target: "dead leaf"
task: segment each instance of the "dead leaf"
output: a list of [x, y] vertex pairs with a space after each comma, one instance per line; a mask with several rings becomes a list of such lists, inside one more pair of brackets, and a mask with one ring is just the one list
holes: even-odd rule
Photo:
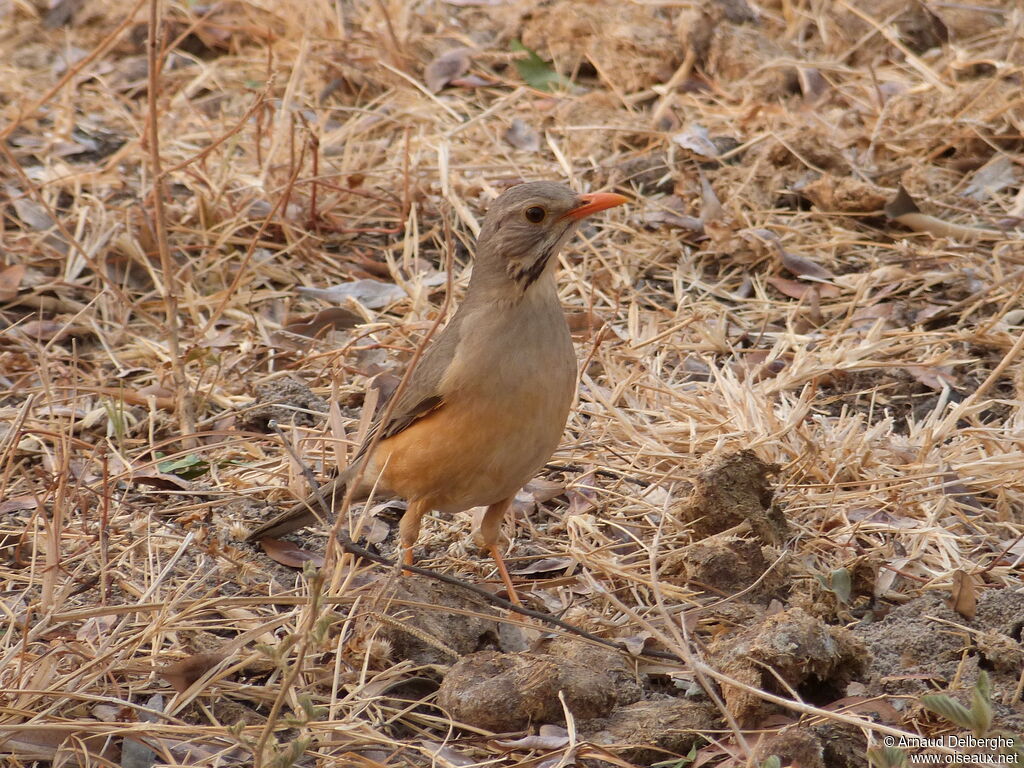
[[626, 648], [629, 653], [635, 656], [639, 656], [653, 638], [653, 634], [649, 632], [643, 632], [637, 635], [621, 638], [618, 639]]
[[568, 515], [574, 515], [585, 514], [597, 509], [596, 492], [592, 487], [588, 487], [594, 480], [594, 472], [590, 471], [580, 476], [572, 488], [566, 490], [565, 494], [569, 500]]
[[535, 478], [526, 484], [524, 490], [531, 494], [534, 500], [538, 503], [544, 503], [559, 496], [563, 495], [566, 489], [566, 485], [562, 482], [547, 480], [543, 478]]
[[322, 299], [335, 304], [342, 304], [350, 300], [355, 300], [370, 309], [380, 309], [400, 300], [406, 296], [405, 291], [398, 285], [368, 278], [343, 283], [327, 288], [322, 288], [299, 286], [297, 292], [304, 295]]
[[20, 284], [26, 271], [26, 266], [23, 264], [13, 264], [0, 271], [0, 302], [5, 302], [10, 301], [17, 297]]
[[920, 523], [912, 518], [892, 515], [884, 510], [872, 507], [858, 507], [846, 511], [846, 517], [851, 522], [867, 522], [902, 529], [911, 529], [919, 527]]
[[792, 274], [798, 277], [810, 277], [824, 280], [831, 279], [835, 276], [830, 271], [806, 257], [796, 253], [788, 251], [777, 241], [772, 241], [781, 258], [783, 266]]
[[452, 747], [439, 742], [424, 739], [419, 742], [428, 756], [440, 759], [439, 765], [461, 767], [479, 765], [478, 761], [466, 754], [459, 752]]
[[324, 329], [341, 330], [353, 327], [363, 322], [363, 317], [343, 307], [330, 307], [311, 315], [301, 316], [288, 324], [281, 330], [308, 337], [317, 337]]
[[599, 328], [605, 321], [589, 311], [571, 311], [565, 313], [566, 319], [571, 333], [577, 335], [581, 335], [588, 339], [591, 336], [595, 329]]
[[306, 562], [310, 562], [317, 567], [322, 567], [324, 562], [323, 556], [303, 549], [294, 543], [272, 538], [261, 538], [260, 544], [265, 553], [276, 562], [289, 567], [302, 568]]
[[364, 522], [362, 527], [358, 533], [358, 540], [370, 544], [378, 544], [386, 540], [391, 531], [391, 527], [384, 521], [376, 517], [371, 517]]
[[874, 715], [879, 721], [892, 724], [901, 723], [902, 717], [894, 707], [882, 698], [861, 696], [849, 696], [837, 700], [823, 707], [827, 711], [834, 711], [848, 713], [856, 713]]
[[977, 587], [974, 577], [966, 571], [958, 570], [953, 574], [953, 585], [950, 599], [947, 604], [953, 610], [970, 621], [975, 617], [977, 610]]
[[933, 389], [940, 391], [947, 387], [956, 388], [957, 382], [950, 371], [938, 367], [913, 365], [901, 367], [918, 382]]
[[49, 230], [55, 226], [55, 222], [43, 206], [22, 196], [19, 190], [8, 187], [7, 190], [11, 198], [11, 201], [19, 219], [30, 229], [40, 231]]
[[165, 680], [179, 693], [184, 693], [188, 688], [205, 674], [224, 660], [229, 655], [221, 653], [200, 653], [188, 657], [180, 661], [169, 664], [160, 669], [159, 676]]
[[558, 571], [562, 571], [574, 565], [575, 561], [571, 558], [567, 557], [550, 557], [536, 560], [521, 568], [509, 572], [513, 575], [528, 575]]
[[158, 489], [163, 490], [188, 490], [192, 487], [190, 481], [172, 474], [162, 473], [154, 469], [152, 470], [140, 470], [132, 473], [131, 480], [136, 483]]
[[640, 219], [646, 224], [653, 225], [663, 224], [700, 233], [704, 231], [704, 219], [688, 215], [686, 204], [677, 194], [666, 198], [651, 202], [640, 215]]
[[80, 641], [92, 643], [98, 639], [107, 635], [117, 619], [117, 615], [104, 615], [102, 616], [94, 616], [86, 619], [76, 633], [76, 639]]
[[720, 222], [725, 216], [725, 210], [718, 197], [703, 171], [699, 171], [699, 175], [702, 194], [702, 207], [701, 218], [702, 226], [714, 222]]
[[718, 157], [720, 153], [719, 149], [711, 139], [707, 128], [698, 123], [691, 123], [686, 129], [672, 136], [672, 141], [681, 147], [689, 150], [699, 156], [712, 159]]
[[515, 118], [508, 129], [504, 132], [503, 137], [506, 142], [515, 148], [534, 152], [539, 150], [540, 146], [540, 135], [524, 121], [519, 118]]
[[[79, 725], [54, 725], [53, 730], [29, 730], [19, 732], [16, 724], [7, 723], [0, 731], [0, 749], [4, 754], [25, 762], [42, 761], [65, 765], [87, 765], [102, 760], [108, 764], [117, 762], [118, 750], [106, 734], [91, 734]], [[84, 758], [86, 762], [80, 762], [76, 757]]]
[[979, 202], [983, 202], [990, 199], [1006, 188], [1018, 186], [1017, 169], [1010, 157], [1005, 154], [999, 153], [972, 174], [970, 181], [960, 195], [970, 198]]
[[92, 333], [89, 329], [83, 326], [72, 324], [67, 322], [50, 320], [35, 320], [19, 325], [18, 329], [22, 335], [38, 342], [63, 339], [74, 336], [80, 337]]
[[803, 96], [806, 101], [813, 102], [817, 100], [828, 90], [829, 86], [827, 81], [821, 73], [819, 69], [812, 67], [797, 67], [797, 78]]
[[914, 200], [904, 187], [900, 184], [896, 197], [885, 206], [885, 212], [888, 218], [914, 231], [929, 233], [936, 237], [945, 237], [965, 241], [985, 240], [986, 241], [1006, 239], [1010, 234], [992, 229], [973, 227], [949, 223], [937, 217], [922, 213]]
[[522, 750], [529, 749], [550, 750], [563, 748], [569, 744], [569, 738], [568, 731], [558, 726], [547, 724], [540, 727], [538, 735], [529, 735], [516, 740], [496, 741], [495, 744], [501, 748], [509, 750]]
[[943, 483], [941, 488], [943, 495], [954, 498], [960, 503], [971, 507], [978, 511], [983, 511], [986, 507], [975, 495], [971, 490], [962, 483], [960, 477], [954, 472], [950, 471], [943, 474]]
[[428, 63], [424, 70], [424, 81], [430, 91], [436, 93], [442, 89], [454, 79], [459, 77], [466, 73], [470, 65], [473, 48], [461, 47], [447, 51]]
[[466, 88], [476, 88], [494, 85], [495, 81], [485, 78], [475, 74], [469, 74], [462, 77], [452, 79], [448, 84], [453, 87]]
[[0, 515], [6, 515], [14, 512], [30, 510], [34, 510], [38, 507], [36, 497], [25, 495], [7, 499], [0, 503]]
[[798, 282], [778, 277], [768, 277], [766, 281], [785, 295], [795, 299], [803, 299], [812, 291], [816, 291], [822, 298], [834, 298], [839, 296], [840, 292], [838, 287], [828, 284], [817, 283], [811, 284]]
[[851, 317], [851, 327], [856, 330], [862, 330], [870, 328], [880, 319], [885, 320], [884, 326], [888, 328], [898, 327], [894, 323], [888, 322], [897, 310], [897, 304], [890, 302], [880, 302], [873, 305], [857, 309]]

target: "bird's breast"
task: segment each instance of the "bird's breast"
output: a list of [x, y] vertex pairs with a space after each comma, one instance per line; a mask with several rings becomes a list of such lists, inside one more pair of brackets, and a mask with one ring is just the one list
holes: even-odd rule
[[382, 481], [393, 491], [408, 498], [427, 498], [435, 509], [449, 512], [495, 503], [516, 493], [548, 460], [560, 441], [575, 391], [576, 359], [562, 309], [556, 300], [532, 306], [499, 307], [467, 317], [462, 328], [462, 337], [440, 387], [445, 405], [381, 444], [377, 464], [382, 467]]

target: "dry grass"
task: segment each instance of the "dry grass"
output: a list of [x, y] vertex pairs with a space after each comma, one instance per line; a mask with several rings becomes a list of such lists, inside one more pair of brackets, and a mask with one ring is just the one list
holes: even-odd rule
[[[325, 434], [358, 431], [362, 394], [371, 375], [400, 371], [444, 300], [445, 221], [469, 248], [482, 210], [506, 186], [527, 178], [629, 192], [636, 200], [587, 229], [562, 259], [561, 300], [579, 321], [580, 397], [549, 478], [569, 491], [514, 522], [513, 566], [566, 557], [575, 578], [538, 580], [533, 592], [542, 605], [592, 632], [616, 639], [658, 633], [668, 651], [687, 654], [658, 595], [675, 606], [708, 603], [688, 589], [659, 583], [650, 565], [690, 541], [689, 529], [672, 516], [702, 455], [751, 447], [777, 465], [776, 498], [794, 533], [788, 544], [803, 581], [866, 562], [874, 575], [874, 599], [901, 603], [928, 590], [948, 591], [957, 571], [968, 571], [986, 588], [1020, 589], [1024, 549], [1022, 14], [1012, 3], [927, 4], [945, 21], [947, 44], [930, 17], [900, 3], [763, 2], [756, 23], [726, 18], [723, 3], [592, 4], [557, 0], [523, 16], [532, 3], [471, 4], [393, 0], [165, 3], [163, 66], [147, 99], [146, 6], [84, 0], [66, 27], [45, 24], [27, 1], [0, 7], [0, 725], [13, 766], [51, 758], [66, 737], [65, 749], [115, 761], [114, 749], [144, 733], [166, 763], [285, 764], [289, 747], [307, 748], [327, 765], [429, 764], [439, 744], [459, 737], [458, 754], [480, 765], [534, 764], [478, 734], [453, 730], [438, 711], [396, 705], [388, 687], [425, 673], [405, 663], [376, 665], [351, 628], [367, 608], [368, 572], [342, 559], [320, 584], [237, 542], [263, 502], [286, 503], [308, 490], [300, 469], [274, 435], [236, 429], [258, 386], [294, 376], [339, 403]], [[359, 322], [296, 334], [294, 320], [329, 306], [298, 292], [367, 276], [396, 283], [405, 296], [378, 309], [349, 304]], [[422, 563], [478, 582], [495, 578], [488, 562], [469, 547], [470, 518], [434, 519], [425, 526]], [[885, 219], [882, 203], [902, 184], [938, 220], [989, 230], [983, 239], [936, 238]], [[511, 63], [514, 37], [537, 49], [579, 85], [550, 95], [528, 88]], [[423, 67], [440, 53], [459, 46], [475, 48], [469, 74], [481, 79], [434, 93], [424, 85]], [[289, 427], [287, 439], [318, 472], [345, 452], [326, 439], [319, 417]], [[515, 148], [505, 134], [517, 119], [538, 135], [535, 147]], [[174, 477], [159, 462], [192, 460], [195, 477]], [[466, 284], [465, 250], [455, 246], [456, 297]], [[162, 667], [192, 659], [199, 681]], [[801, 279], [801, 256], [827, 271]]]

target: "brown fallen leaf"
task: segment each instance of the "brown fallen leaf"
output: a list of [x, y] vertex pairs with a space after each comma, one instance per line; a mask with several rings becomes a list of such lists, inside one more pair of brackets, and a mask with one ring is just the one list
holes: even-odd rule
[[76, 336], [80, 337], [89, 334], [91, 330], [83, 326], [77, 325], [62, 321], [46, 320], [34, 320], [18, 326], [19, 333], [24, 336], [37, 342], [55, 340], [62, 340], [69, 337]]
[[576, 561], [568, 557], [549, 557], [536, 560], [523, 567], [509, 571], [513, 575], [528, 575], [558, 571], [562, 571], [572, 566]]
[[702, 195], [702, 203], [701, 220], [703, 226], [711, 222], [718, 222], [725, 218], [725, 210], [718, 197], [703, 171], [699, 171], [699, 175]]
[[781, 258], [782, 264], [789, 272], [797, 277], [811, 277], [826, 280], [834, 277], [833, 273], [815, 262], [804, 256], [784, 249], [778, 241], [772, 241]]
[[26, 266], [23, 264], [15, 264], [0, 270], [0, 302], [5, 302], [13, 300], [17, 296], [20, 284], [26, 271]]
[[847, 713], [854, 713], [874, 715], [882, 722], [893, 724], [899, 723], [902, 718], [898, 710], [882, 698], [878, 697], [856, 696], [848, 696], [832, 702], [822, 707], [827, 711], [837, 711]]
[[508, 129], [504, 132], [503, 137], [506, 142], [515, 148], [534, 152], [540, 149], [540, 137], [538, 133], [523, 120], [519, 118], [514, 118]]
[[648, 200], [645, 209], [639, 213], [640, 221], [651, 226], [663, 224], [673, 227], [689, 230], [703, 234], [705, 218], [688, 215], [688, 205], [677, 193], [670, 196], [656, 200]]
[[530, 494], [537, 503], [543, 503], [564, 494], [566, 487], [563, 482], [553, 481], [547, 480], [543, 478], [535, 478], [529, 482], [524, 486], [524, 490]]
[[100, 762], [119, 764], [119, 751], [113, 741], [105, 734], [90, 734], [85, 723], [81, 724], [54, 724], [52, 730], [33, 730], [19, 731], [17, 723], [7, 723], [0, 731], [0, 748], [6, 757], [24, 762], [43, 761], [50, 763], [71, 766], [94, 765]]
[[838, 287], [829, 284], [817, 283], [809, 284], [778, 277], [768, 277], [766, 281], [785, 295], [795, 299], [804, 299], [811, 291], [815, 291], [823, 298], [834, 298], [840, 296], [840, 291]]
[[571, 311], [565, 313], [567, 323], [572, 334], [590, 338], [594, 331], [603, 326], [604, 320], [593, 313], [589, 311]]
[[811, 67], [796, 67], [798, 83], [805, 101], [813, 102], [819, 99], [829, 88], [829, 83], [817, 68]]
[[560, 726], [546, 724], [541, 726], [537, 735], [529, 735], [515, 740], [495, 741], [496, 745], [503, 749], [513, 750], [520, 749], [540, 749], [545, 750], [560, 749], [569, 743], [568, 731]]
[[950, 598], [948, 602], [949, 607], [968, 620], [972, 620], [975, 616], [977, 611], [977, 588], [974, 576], [963, 570], [957, 570], [953, 575], [953, 585]]
[[1009, 238], [1009, 234], [997, 230], [960, 225], [947, 222], [937, 217], [922, 213], [916, 203], [904, 187], [900, 184], [896, 197], [884, 207], [888, 218], [914, 231], [928, 233], [938, 237], [947, 237], [963, 241], [986, 240], [1003, 240]]
[[311, 315], [306, 315], [295, 319], [284, 326], [282, 330], [307, 337], [316, 337], [325, 329], [341, 330], [353, 327], [363, 322], [363, 318], [356, 313], [343, 307], [329, 307]]
[[951, 373], [938, 367], [928, 366], [912, 365], [901, 367], [908, 373], [918, 382], [933, 389], [940, 391], [947, 387], [955, 389], [958, 383]]
[[565, 494], [569, 500], [568, 515], [573, 516], [588, 513], [598, 508], [595, 488], [589, 487], [594, 481], [595, 474], [592, 470], [580, 476], [572, 488], [566, 490]]
[[303, 549], [294, 543], [272, 538], [260, 538], [260, 544], [265, 553], [274, 561], [286, 566], [296, 568], [302, 568], [306, 562], [310, 562], [316, 567], [322, 567], [324, 560], [323, 556]]
[[473, 48], [460, 47], [445, 52], [427, 64], [424, 70], [424, 81], [430, 91], [435, 93], [439, 91], [456, 78], [460, 77], [466, 73], [470, 65]]
[[169, 664], [160, 669], [159, 676], [165, 680], [179, 693], [183, 693], [194, 683], [210, 670], [227, 658], [229, 654], [217, 653], [200, 653], [188, 657], [180, 661]]
[[11, 513], [20, 511], [33, 510], [37, 508], [37, 501], [35, 497], [26, 495], [7, 499], [0, 503], [0, 515], [6, 515]]
[[162, 490], [188, 490], [192, 487], [190, 482], [173, 474], [163, 473], [155, 470], [144, 470], [133, 472], [131, 478], [132, 482]]
[[87, 619], [77, 631], [75, 635], [76, 639], [82, 642], [92, 642], [98, 640], [107, 636], [111, 628], [115, 623], [118, 617], [113, 614], [108, 615], [94, 616]]
[[32, 230], [45, 231], [55, 226], [55, 222], [45, 207], [20, 195], [20, 191], [8, 187], [7, 192], [11, 195], [11, 202], [19, 219]]
[[448, 85], [453, 87], [466, 88], [478, 88], [493, 85], [497, 82], [474, 74], [469, 74], [465, 76], [456, 78], [449, 81]]

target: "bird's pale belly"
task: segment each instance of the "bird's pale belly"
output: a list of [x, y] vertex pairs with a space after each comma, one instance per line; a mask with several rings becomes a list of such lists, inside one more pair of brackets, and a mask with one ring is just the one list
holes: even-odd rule
[[424, 499], [434, 509], [449, 513], [495, 503], [513, 495], [530, 480], [556, 449], [565, 427], [571, 396], [548, 392], [532, 398], [533, 403], [486, 400], [469, 407], [464, 403], [450, 403], [421, 419], [397, 435], [382, 442], [375, 453], [373, 464], [381, 469], [381, 484], [394, 493], [409, 499]]

